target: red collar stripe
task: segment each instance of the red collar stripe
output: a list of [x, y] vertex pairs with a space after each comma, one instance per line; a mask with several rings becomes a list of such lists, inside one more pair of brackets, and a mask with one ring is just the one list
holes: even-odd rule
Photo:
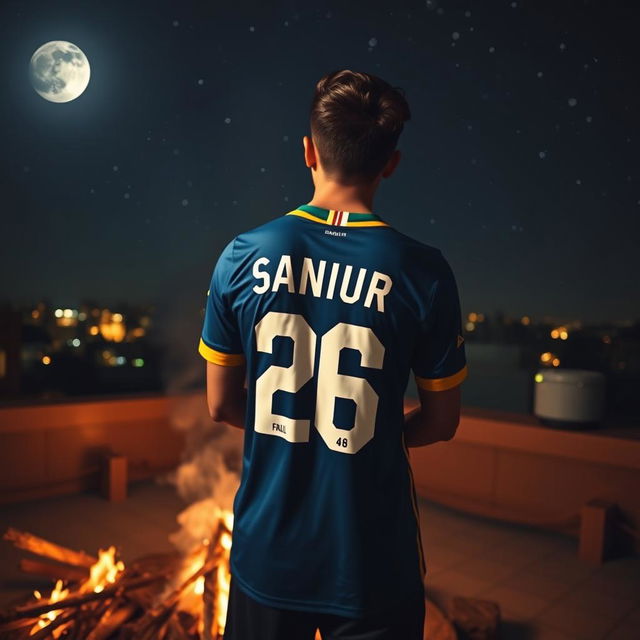
[[335, 226], [345, 226], [348, 218], [348, 212], [341, 210], [331, 210], [329, 219], [329, 223]]

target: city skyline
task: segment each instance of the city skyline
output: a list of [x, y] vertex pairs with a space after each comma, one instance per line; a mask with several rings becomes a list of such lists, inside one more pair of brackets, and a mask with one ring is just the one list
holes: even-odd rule
[[[640, 318], [628, 318], [605, 321], [586, 321], [579, 318], [569, 317], [561, 317], [550, 314], [515, 314], [503, 309], [498, 309], [492, 312], [486, 312], [479, 309], [469, 310], [462, 309], [463, 327], [465, 322], [471, 321], [475, 323], [477, 315], [480, 322], [503, 321], [507, 323], [520, 323], [526, 326], [531, 325], [562, 325], [583, 328], [601, 325], [615, 327], [630, 327], [640, 323]], [[107, 311], [120, 316], [125, 309], [137, 310], [133, 313], [140, 313], [143, 308], [152, 316], [156, 307], [153, 303], [122, 301], [118, 303], [100, 304], [96, 299], [82, 298], [77, 303], [69, 305], [57, 304], [47, 298], [43, 298], [35, 301], [19, 303], [5, 303], [8, 307], [25, 313], [32, 309], [36, 313], [36, 309], [44, 304], [55, 317], [67, 316], [72, 311], [75, 318], [82, 308], [93, 308], [100, 311]], [[200, 305], [200, 311], [204, 312], [204, 305]], [[32, 317], [39, 319], [40, 315]]]

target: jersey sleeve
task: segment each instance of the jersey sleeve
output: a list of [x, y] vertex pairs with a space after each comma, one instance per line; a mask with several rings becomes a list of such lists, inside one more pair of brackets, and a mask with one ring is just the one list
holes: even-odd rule
[[455, 277], [446, 259], [441, 255], [441, 271], [432, 286], [430, 307], [427, 311], [426, 317], [419, 330], [417, 343], [414, 350], [411, 365], [417, 386], [430, 391], [442, 391], [460, 384], [467, 376], [467, 369], [464, 339], [462, 335], [462, 322], [459, 296]]
[[225, 247], [219, 257], [213, 271], [205, 305], [205, 313], [203, 326], [197, 351], [207, 360], [218, 365], [233, 366], [244, 364], [245, 360], [238, 325], [229, 300], [229, 282], [233, 269], [233, 247], [235, 240], [231, 240]]

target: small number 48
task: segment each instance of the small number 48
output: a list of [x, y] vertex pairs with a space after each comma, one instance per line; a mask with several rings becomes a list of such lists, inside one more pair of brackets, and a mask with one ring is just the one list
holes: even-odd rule
[[342, 437], [337, 439], [336, 444], [339, 446], [344, 447], [346, 448], [348, 444], [348, 441], [346, 437]]

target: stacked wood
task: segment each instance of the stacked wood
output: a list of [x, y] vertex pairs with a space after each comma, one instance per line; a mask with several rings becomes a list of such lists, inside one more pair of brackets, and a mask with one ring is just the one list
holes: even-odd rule
[[[220, 524], [207, 549], [199, 547], [186, 559], [177, 553], [153, 554], [136, 559], [117, 575], [114, 582], [100, 585], [101, 590], [86, 590], [84, 586], [90, 574], [89, 569], [99, 560], [85, 552], [67, 548], [24, 531], [9, 528], [2, 537], [19, 548], [41, 556], [42, 560], [22, 558], [19, 566], [26, 572], [64, 581], [66, 596], [54, 601], [46, 597], [33, 597], [13, 604], [0, 614], [0, 639], [6, 640], [201, 640], [199, 628], [204, 611], [189, 612], [178, 608], [181, 593], [201, 577], [211, 584], [211, 576], [216, 574], [223, 551], [219, 543], [220, 536], [225, 527]], [[182, 566], [194, 566], [184, 560], [203, 558], [190, 575], [174, 588], [170, 587]], [[220, 640], [214, 624], [213, 633], [212, 640]], [[52, 620], [42, 614], [54, 612], [56, 616]]]
[[[222, 536], [231, 533], [221, 518], [209, 542], [194, 549], [186, 558], [177, 553], [148, 555], [134, 560], [117, 575], [114, 582], [101, 585], [101, 590], [83, 590], [91, 567], [99, 560], [85, 552], [66, 548], [26, 532], [9, 529], [3, 537], [20, 548], [42, 556], [43, 560], [22, 559], [20, 565], [25, 572], [65, 580], [68, 594], [57, 601], [42, 598], [16, 603], [0, 614], [0, 640], [220, 640], [221, 634], [216, 614], [219, 587], [218, 576], [226, 552], [221, 542]], [[432, 601], [426, 600], [427, 611], [424, 637], [433, 640], [456, 640], [456, 632], [452, 622], [469, 637], [477, 640], [495, 638], [499, 613], [494, 602], [455, 597], [449, 604], [449, 621]], [[202, 609], [193, 611], [179, 608], [181, 594], [202, 577], [203, 582]], [[50, 612], [57, 612], [52, 621], [40, 617]], [[187, 566], [191, 572], [185, 579], [180, 571]], [[319, 630], [315, 640], [322, 640]]]

